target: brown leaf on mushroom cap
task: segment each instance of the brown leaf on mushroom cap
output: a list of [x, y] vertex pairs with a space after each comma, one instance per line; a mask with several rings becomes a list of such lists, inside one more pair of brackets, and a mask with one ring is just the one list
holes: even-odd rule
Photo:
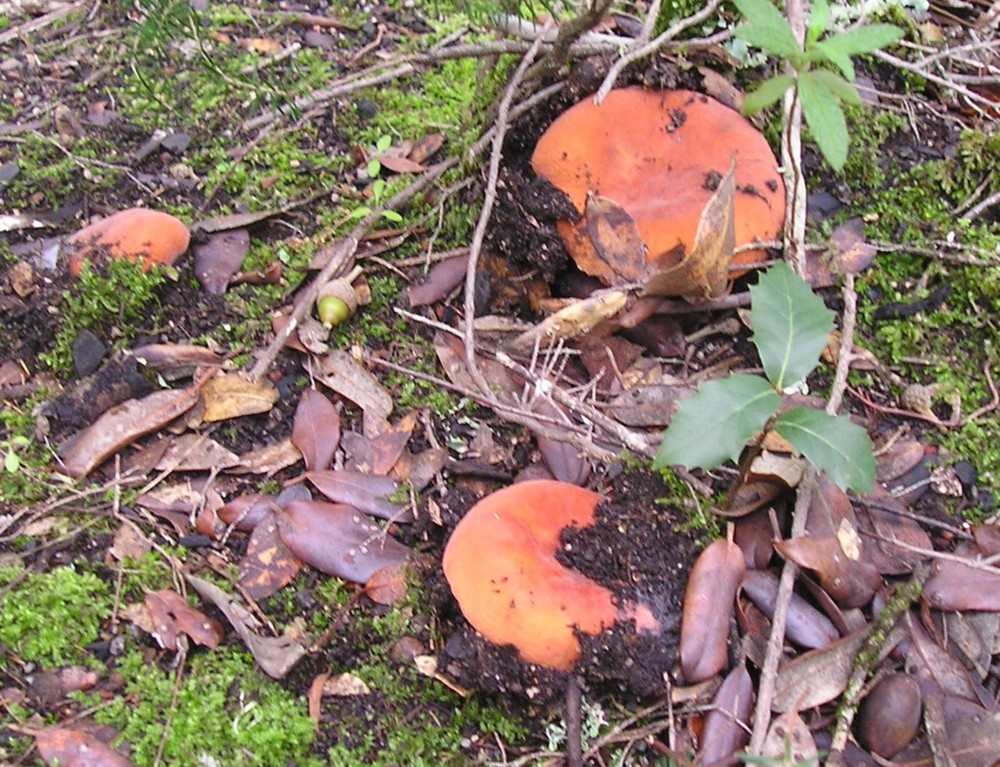
[[[741, 115], [706, 96], [688, 91], [655, 91], [632, 87], [613, 90], [599, 107], [588, 97], [559, 117], [540, 139], [531, 158], [534, 171], [567, 194], [579, 212], [584, 213], [589, 192], [615, 200], [632, 218], [648, 250], [646, 264], [650, 273], [671, 268], [692, 251], [701, 214], [736, 154], [734, 214], [735, 246], [776, 238], [783, 224], [785, 191], [775, 158], [762, 134]], [[561, 221], [558, 228], [576, 262], [599, 263], [584, 218], [575, 224]], [[745, 264], [763, 260], [760, 250], [740, 253], [732, 263]], [[610, 285], [616, 280], [612, 269], [605, 267], [591, 272]]]

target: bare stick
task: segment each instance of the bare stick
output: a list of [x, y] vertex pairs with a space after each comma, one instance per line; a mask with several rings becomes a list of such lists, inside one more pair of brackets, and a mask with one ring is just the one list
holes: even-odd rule
[[720, 6], [721, 0], [710, 0], [700, 11], [674, 24], [650, 42], [648, 35], [653, 31], [647, 28], [651, 20], [655, 25], [656, 14], [654, 8], [650, 9], [647, 23], [643, 28], [643, 33], [623, 55], [615, 61], [597, 92], [594, 103], [600, 104], [605, 99], [623, 70], [632, 62], [652, 54], [661, 49], [683, 31], [706, 20]]

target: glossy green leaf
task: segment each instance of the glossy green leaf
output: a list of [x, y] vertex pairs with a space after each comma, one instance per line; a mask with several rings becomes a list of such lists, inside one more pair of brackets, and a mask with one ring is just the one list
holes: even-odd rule
[[849, 140], [845, 116], [835, 96], [813, 70], [802, 74], [798, 81], [798, 89], [803, 115], [815, 141], [825, 159], [834, 170], [840, 171], [846, 162]]
[[734, 32], [736, 36], [754, 45], [775, 56], [795, 60], [801, 56], [802, 50], [788, 22], [777, 8], [768, 0], [733, 0], [741, 14], [747, 21], [737, 27]]
[[773, 77], [763, 82], [752, 92], [746, 95], [743, 108], [743, 113], [748, 116], [752, 115], [768, 107], [780, 99], [784, 94], [794, 83], [794, 78], [787, 74], [782, 74]]
[[872, 489], [875, 479], [875, 463], [872, 443], [864, 429], [854, 424], [846, 416], [833, 416], [823, 411], [797, 407], [784, 413], [775, 421], [774, 429], [818, 469], [824, 472], [843, 490], [849, 489], [864, 493]]
[[780, 397], [766, 380], [757, 376], [740, 374], [727, 379], [710, 381], [701, 386], [696, 394], [683, 400], [672, 418], [654, 463], [658, 467], [673, 465], [689, 467], [711, 468], [731, 459], [737, 458], [750, 438], [764, 426], [780, 404]]
[[899, 39], [904, 35], [904, 31], [899, 27], [888, 24], [873, 24], [859, 27], [846, 32], [834, 35], [823, 41], [828, 48], [833, 48], [848, 57], [872, 52], [886, 47]]
[[751, 287], [751, 323], [754, 331], [752, 339], [757, 348], [767, 376], [777, 389], [781, 390], [805, 378], [814, 368], [834, 326], [833, 313], [800, 277], [785, 262], [780, 262], [763, 274], [756, 285]]

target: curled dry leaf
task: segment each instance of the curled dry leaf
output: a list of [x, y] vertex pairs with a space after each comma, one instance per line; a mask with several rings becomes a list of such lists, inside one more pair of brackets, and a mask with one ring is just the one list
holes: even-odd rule
[[413, 520], [412, 510], [391, 500], [400, 490], [400, 484], [388, 477], [350, 470], [310, 471], [303, 476], [318, 490], [332, 502], [349, 505], [367, 514], [395, 522], [409, 522]]
[[950, 652], [941, 646], [926, 630], [918, 617], [911, 613], [905, 617], [910, 640], [906, 648], [907, 669], [912, 673], [923, 690], [931, 687], [939, 689], [946, 695], [965, 697], [969, 701], [979, 702], [976, 685], [971, 680], [969, 670]]
[[104, 743], [88, 733], [66, 728], [52, 727], [33, 732], [40, 757], [48, 764], [60, 767], [132, 767], [132, 762]]
[[[931, 551], [933, 547], [929, 535], [917, 522], [907, 515], [907, 509], [898, 499], [894, 498], [876, 484], [874, 493], [864, 497], [875, 503], [864, 504], [856, 510], [857, 528], [864, 540], [874, 539], [875, 545], [866, 547], [866, 558], [884, 575], [898, 575], [910, 573], [915, 566], [926, 560], [927, 555], [922, 553]], [[895, 545], [895, 541], [905, 544], [906, 548]]]
[[240, 456], [239, 464], [231, 469], [229, 473], [248, 473], [272, 475], [285, 468], [290, 467], [302, 459], [300, 451], [294, 445], [289, 438], [280, 442], [247, 452]]
[[[813, 649], [827, 646], [838, 639], [840, 635], [833, 623], [798, 594], [793, 593], [789, 602], [786, 626], [786, 638], [802, 647]], [[779, 578], [775, 573], [768, 571], [752, 570], [745, 573], [741, 586], [742, 592], [769, 618], [773, 618], [777, 600]]]
[[341, 431], [340, 417], [334, 405], [322, 394], [313, 388], [303, 392], [297, 407], [293, 424], [291, 440], [301, 453], [308, 471], [329, 469], [340, 441]]
[[195, 576], [185, 574], [186, 581], [207, 601], [215, 605], [225, 616], [251, 652], [263, 671], [273, 678], [280, 679], [286, 676], [307, 651], [300, 641], [287, 634], [280, 637], [262, 637], [249, 628], [253, 620], [252, 615], [217, 586]]
[[882, 578], [876, 568], [870, 564], [848, 555], [843, 546], [839, 537], [800, 537], [774, 543], [775, 548], [782, 556], [800, 566], [815, 571], [822, 587], [841, 607], [860, 607], [868, 603], [877, 590], [882, 587]]
[[218, 622], [190, 606], [184, 597], [171, 590], [161, 590], [156, 592], [148, 592], [145, 597], [145, 603], [150, 612], [155, 630], [153, 634], [160, 646], [170, 651], [178, 650], [177, 639], [182, 632], [199, 644], [216, 650], [224, 635], [222, 627]]
[[202, 386], [202, 398], [204, 407], [203, 418], [205, 422], [214, 422], [243, 416], [268, 412], [277, 401], [279, 396], [277, 390], [267, 381], [252, 381], [240, 373], [227, 373], [214, 376]]
[[706, 765], [721, 763], [729, 759], [749, 741], [754, 692], [753, 682], [743, 662], [737, 664], [726, 677], [713, 699], [711, 708], [705, 717], [698, 754], [698, 763]]
[[183, 471], [194, 472], [233, 467], [239, 463], [239, 456], [225, 448], [220, 444], [206, 435], [187, 433], [179, 436], [172, 440], [155, 466], [156, 471]]
[[289, 549], [305, 562], [318, 570], [358, 583], [364, 583], [377, 571], [385, 567], [404, 563], [411, 552], [358, 510], [346, 505], [307, 501], [295, 501], [287, 505], [280, 513], [278, 519], [279, 533]]
[[585, 273], [604, 273], [607, 268], [615, 278], [614, 285], [640, 281], [646, 272], [646, 248], [635, 222], [625, 209], [609, 198], [588, 192], [585, 212], [585, 227], [593, 245], [594, 252], [603, 264], [589, 267], [578, 264]]
[[702, 682], [720, 672], [725, 667], [730, 621], [733, 615], [736, 593], [745, 571], [744, 554], [735, 543], [718, 539], [708, 546], [698, 557], [691, 571], [685, 593], [679, 643], [681, 669], [686, 683]]
[[153, 370], [168, 381], [189, 377], [200, 367], [219, 367], [224, 360], [221, 355], [205, 347], [191, 344], [148, 344], [134, 348], [131, 352], [135, 359], [147, 368]]
[[407, 590], [407, 578], [409, 570], [409, 563], [390, 565], [375, 572], [367, 581], [364, 586], [365, 594], [375, 603], [390, 606], [398, 604], [405, 598]]
[[772, 721], [761, 749], [761, 756], [773, 759], [778, 764], [819, 765], [819, 751], [809, 728], [797, 712], [789, 711], [777, 717]]
[[106, 411], [92, 425], [73, 437], [61, 454], [63, 471], [73, 477], [85, 476], [109, 457], [138, 438], [166, 425], [192, 408], [200, 395], [197, 386], [184, 389], [157, 391], [141, 399], [131, 399]]
[[231, 500], [218, 510], [217, 514], [220, 520], [227, 525], [234, 525], [236, 529], [245, 532], [251, 532], [274, 508], [275, 499], [272, 495], [248, 494]]

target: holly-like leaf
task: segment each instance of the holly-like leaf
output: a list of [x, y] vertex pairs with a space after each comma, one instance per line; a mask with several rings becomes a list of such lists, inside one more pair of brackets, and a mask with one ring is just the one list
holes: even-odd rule
[[840, 171], [846, 162], [849, 140], [845, 116], [834, 94], [823, 79], [816, 77], [816, 72], [810, 71], [802, 74], [798, 80], [798, 88], [804, 118], [823, 156], [834, 170]]
[[781, 390], [805, 378], [815, 366], [833, 328], [833, 314], [813, 292], [805, 282], [785, 263], [781, 261], [761, 276], [757, 284], [750, 288], [752, 307], [750, 312], [751, 322], [754, 332], [752, 339], [758, 350], [766, 375], [776, 388]]
[[824, 472], [842, 489], [851, 489], [861, 493], [868, 492], [873, 488], [875, 479], [875, 463], [872, 443], [864, 429], [852, 423], [847, 417], [831, 415], [823, 411], [806, 408], [795, 408], [780, 415], [775, 422], [774, 429], [820, 470]]
[[704, 384], [696, 394], [682, 401], [665, 434], [654, 464], [658, 467], [673, 465], [689, 467], [711, 468], [731, 459], [737, 458], [748, 440], [765, 425], [780, 403], [780, 398], [771, 385], [763, 378], [749, 375], [735, 375], [727, 379], [710, 381]]
[[736, 28], [735, 35], [749, 43], [756, 46], [777, 57], [795, 60], [801, 56], [802, 50], [789, 23], [773, 4], [768, 0], [733, 0], [743, 17], [748, 20]]

